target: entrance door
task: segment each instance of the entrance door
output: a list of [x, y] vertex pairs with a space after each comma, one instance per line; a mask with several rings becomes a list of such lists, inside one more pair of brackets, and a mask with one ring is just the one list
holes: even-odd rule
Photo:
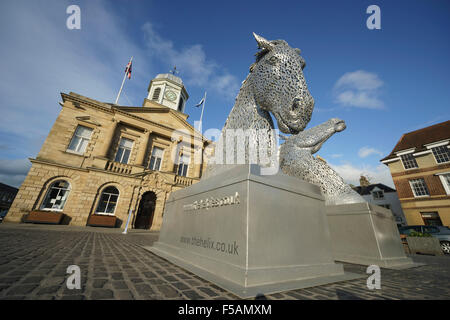
[[138, 212], [135, 220], [134, 227], [136, 229], [150, 229], [153, 219], [156, 201], [156, 194], [150, 191], [143, 194], [140, 202]]

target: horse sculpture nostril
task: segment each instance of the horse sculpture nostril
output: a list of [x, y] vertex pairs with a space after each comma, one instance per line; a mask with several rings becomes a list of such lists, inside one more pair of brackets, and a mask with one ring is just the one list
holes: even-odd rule
[[300, 107], [300, 100], [299, 98], [295, 98], [293, 102], [291, 107], [291, 111], [297, 111]]

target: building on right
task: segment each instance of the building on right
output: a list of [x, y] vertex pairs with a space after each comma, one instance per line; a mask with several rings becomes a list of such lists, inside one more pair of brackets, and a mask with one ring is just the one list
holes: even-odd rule
[[411, 225], [439, 225], [450, 226], [450, 120], [438, 124], [403, 134], [391, 153], [380, 161], [389, 167], [407, 223]]

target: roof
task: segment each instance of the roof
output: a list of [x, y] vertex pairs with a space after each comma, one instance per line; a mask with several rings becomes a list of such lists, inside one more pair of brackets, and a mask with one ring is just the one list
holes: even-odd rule
[[426, 150], [425, 144], [428, 144], [448, 139], [450, 139], [450, 119], [448, 121], [414, 131], [402, 135], [402, 136], [394, 148], [389, 155], [381, 160], [381, 161], [397, 157], [395, 153], [404, 150], [415, 148], [415, 152]]
[[361, 186], [353, 187], [354, 190], [361, 195], [367, 195], [371, 194], [372, 190], [376, 187], [377, 187], [385, 192], [396, 192], [396, 190], [391, 188], [390, 187], [380, 183], [376, 184], [372, 184], [367, 186]]
[[0, 191], [5, 191], [9, 192], [16, 193], [18, 192], [18, 188], [17, 188], [4, 184], [0, 182]]
[[168, 79], [177, 83], [181, 85], [183, 85], [182, 79], [174, 75], [169, 73], [164, 73], [166, 74], [159, 74], [154, 78], [157, 79]]

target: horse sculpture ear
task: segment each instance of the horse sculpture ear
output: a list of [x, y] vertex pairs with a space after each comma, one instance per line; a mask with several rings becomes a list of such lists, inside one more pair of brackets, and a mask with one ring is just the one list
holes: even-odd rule
[[270, 41], [258, 35], [253, 32], [253, 35], [258, 44], [259, 48], [263, 49], [272, 50], [274, 46]]

